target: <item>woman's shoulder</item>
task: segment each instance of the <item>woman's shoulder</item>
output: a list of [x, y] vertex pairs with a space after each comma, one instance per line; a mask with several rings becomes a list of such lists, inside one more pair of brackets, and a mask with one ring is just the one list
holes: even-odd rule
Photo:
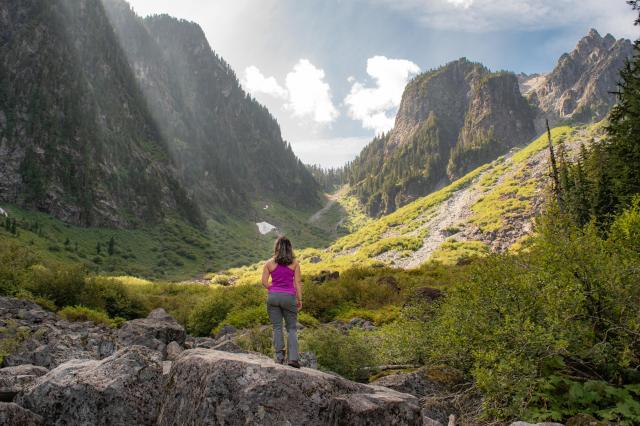
[[268, 269], [272, 269], [276, 264], [275, 259], [272, 257], [265, 262], [264, 266], [270, 268]]

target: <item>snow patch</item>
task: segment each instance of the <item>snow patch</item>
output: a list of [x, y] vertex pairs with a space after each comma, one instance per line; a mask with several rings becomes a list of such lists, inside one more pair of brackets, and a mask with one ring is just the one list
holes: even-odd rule
[[276, 229], [276, 227], [266, 222], [260, 222], [255, 224], [257, 225], [259, 232], [263, 235], [264, 235]]

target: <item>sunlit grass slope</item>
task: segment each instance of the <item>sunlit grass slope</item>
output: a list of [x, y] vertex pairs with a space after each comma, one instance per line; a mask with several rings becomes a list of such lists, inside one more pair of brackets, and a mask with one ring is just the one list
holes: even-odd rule
[[[367, 219], [353, 232], [338, 239], [326, 249], [299, 249], [297, 255], [306, 274], [314, 275], [326, 270], [339, 271], [368, 266], [385, 266], [384, 253], [391, 251], [399, 252], [401, 257], [419, 249], [430, 230], [424, 226], [440, 206], [459, 190], [469, 188], [479, 191], [482, 195], [470, 206], [471, 216], [461, 226], [472, 224], [483, 232], [489, 232], [500, 228], [508, 218], [531, 213], [533, 200], [543, 196], [548, 174], [531, 173], [533, 167], [530, 163], [535, 156], [548, 148], [547, 136], [544, 134], [525, 147], [474, 170], [446, 187], [427, 196], [420, 198], [390, 214], [377, 219]], [[482, 241], [458, 241], [449, 238], [432, 254], [431, 259], [447, 264], [452, 264], [462, 257], [486, 255], [491, 249]], [[562, 143], [582, 141], [601, 133], [602, 123], [587, 127], [562, 126], [552, 130], [552, 141], [557, 146]], [[232, 269], [225, 272], [224, 279], [211, 275], [214, 280], [237, 283], [254, 283], [259, 280], [261, 263]], [[514, 243], [514, 248], [521, 248], [524, 238]], [[264, 252], [264, 258], [268, 257], [269, 252]]]

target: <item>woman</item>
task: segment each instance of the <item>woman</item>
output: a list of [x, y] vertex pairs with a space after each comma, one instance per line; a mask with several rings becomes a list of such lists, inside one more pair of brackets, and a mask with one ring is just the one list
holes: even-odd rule
[[[288, 334], [287, 344], [288, 350], [288, 365], [296, 368], [300, 368], [298, 356], [297, 327], [297, 313], [302, 307], [301, 274], [299, 262], [295, 258], [290, 240], [284, 236], [277, 238], [274, 249], [274, 256], [265, 263], [262, 276], [262, 285], [268, 289], [267, 308], [270, 320], [273, 326], [273, 341], [277, 363], [285, 364], [285, 354], [282, 322], [284, 317], [285, 324]], [[271, 275], [271, 282], [268, 281]]]

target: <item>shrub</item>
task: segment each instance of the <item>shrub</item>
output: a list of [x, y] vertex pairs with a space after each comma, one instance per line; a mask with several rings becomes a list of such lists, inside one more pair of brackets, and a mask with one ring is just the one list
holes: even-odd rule
[[126, 286], [114, 279], [101, 277], [92, 277], [86, 279], [85, 285], [78, 299], [79, 304], [106, 312], [111, 317], [121, 317], [127, 319], [133, 319], [145, 316], [148, 312], [143, 303], [142, 298], [128, 290]]
[[187, 321], [187, 328], [190, 333], [200, 336], [206, 336], [225, 319], [230, 312], [240, 309], [262, 305], [264, 310], [265, 296], [265, 292], [260, 286], [250, 285], [241, 285], [243, 286], [224, 287], [220, 287], [212, 289], [207, 297], [196, 305], [189, 314]]
[[239, 346], [248, 351], [257, 352], [271, 357], [274, 355], [274, 351], [272, 341], [272, 331], [270, 327], [255, 326], [249, 329], [235, 340], [235, 341]]
[[91, 321], [97, 324], [102, 324], [111, 327], [115, 327], [115, 323], [110, 319], [108, 315], [104, 312], [81, 306], [68, 306], [57, 312], [61, 317], [69, 321], [78, 322]]
[[357, 330], [352, 330], [347, 333], [343, 333], [332, 326], [325, 326], [312, 329], [305, 329], [301, 334], [301, 347], [303, 351], [312, 351], [317, 355], [319, 366], [323, 369], [337, 373], [353, 380], [365, 381], [368, 377], [368, 371], [364, 368], [373, 366], [375, 359], [373, 340], [364, 333]]
[[[550, 400], [556, 390], [549, 390], [548, 378], [552, 376], [602, 380], [616, 386], [640, 382], [635, 371], [640, 364], [640, 348], [638, 344], [640, 293], [640, 255], [636, 238], [640, 215], [639, 211], [631, 209], [613, 223], [611, 237], [603, 238], [594, 225], [582, 229], [572, 226], [561, 214], [553, 211], [541, 221], [538, 228], [539, 234], [529, 251], [520, 255], [491, 256], [477, 262], [466, 279], [449, 291], [431, 327], [429, 355], [432, 362], [444, 363], [464, 371], [484, 394], [486, 413], [501, 418], [523, 417], [545, 399], [538, 396], [547, 394]], [[618, 413], [617, 423], [631, 422], [631, 414]], [[572, 412], [563, 411], [563, 418], [579, 411]], [[612, 406], [600, 408], [611, 414]]]
[[265, 304], [259, 305], [231, 311], [220, 324], [212, 330], [211, 334], [214, 335], [218, 332], [220, 327], [224, 324], [228, 324], [240, 329], [249, 328], [255, 326], [267, 324], [270, 322]]
[[74, 266], [68, 266], [54, 265], [50, 267], [34, 267], [29, 271], [27, 280], [24, 287], [35, 296], [43, 297], [52, 301], [60, 308], [64, 306], [80, 304], [79, 299], [84, 287], [85, 272], [82, 268]]
[[320, 325], [320, 321], [319, 321], [309, 313], [304, 311], [300, 311], [298, 314], [298, 322], [299, 322], [306, 327], [316, 327]]
[[399, 317], [400, 311], [400, 307], [393, 305], [388, 305], [378, 309], [366, 309], [351, 307], [346, 307], [337, 313], [336, 319], [347, 322], [354, 318], [362, 318], [370, 321], [378, 325], [383, 325], [394, 321]]

